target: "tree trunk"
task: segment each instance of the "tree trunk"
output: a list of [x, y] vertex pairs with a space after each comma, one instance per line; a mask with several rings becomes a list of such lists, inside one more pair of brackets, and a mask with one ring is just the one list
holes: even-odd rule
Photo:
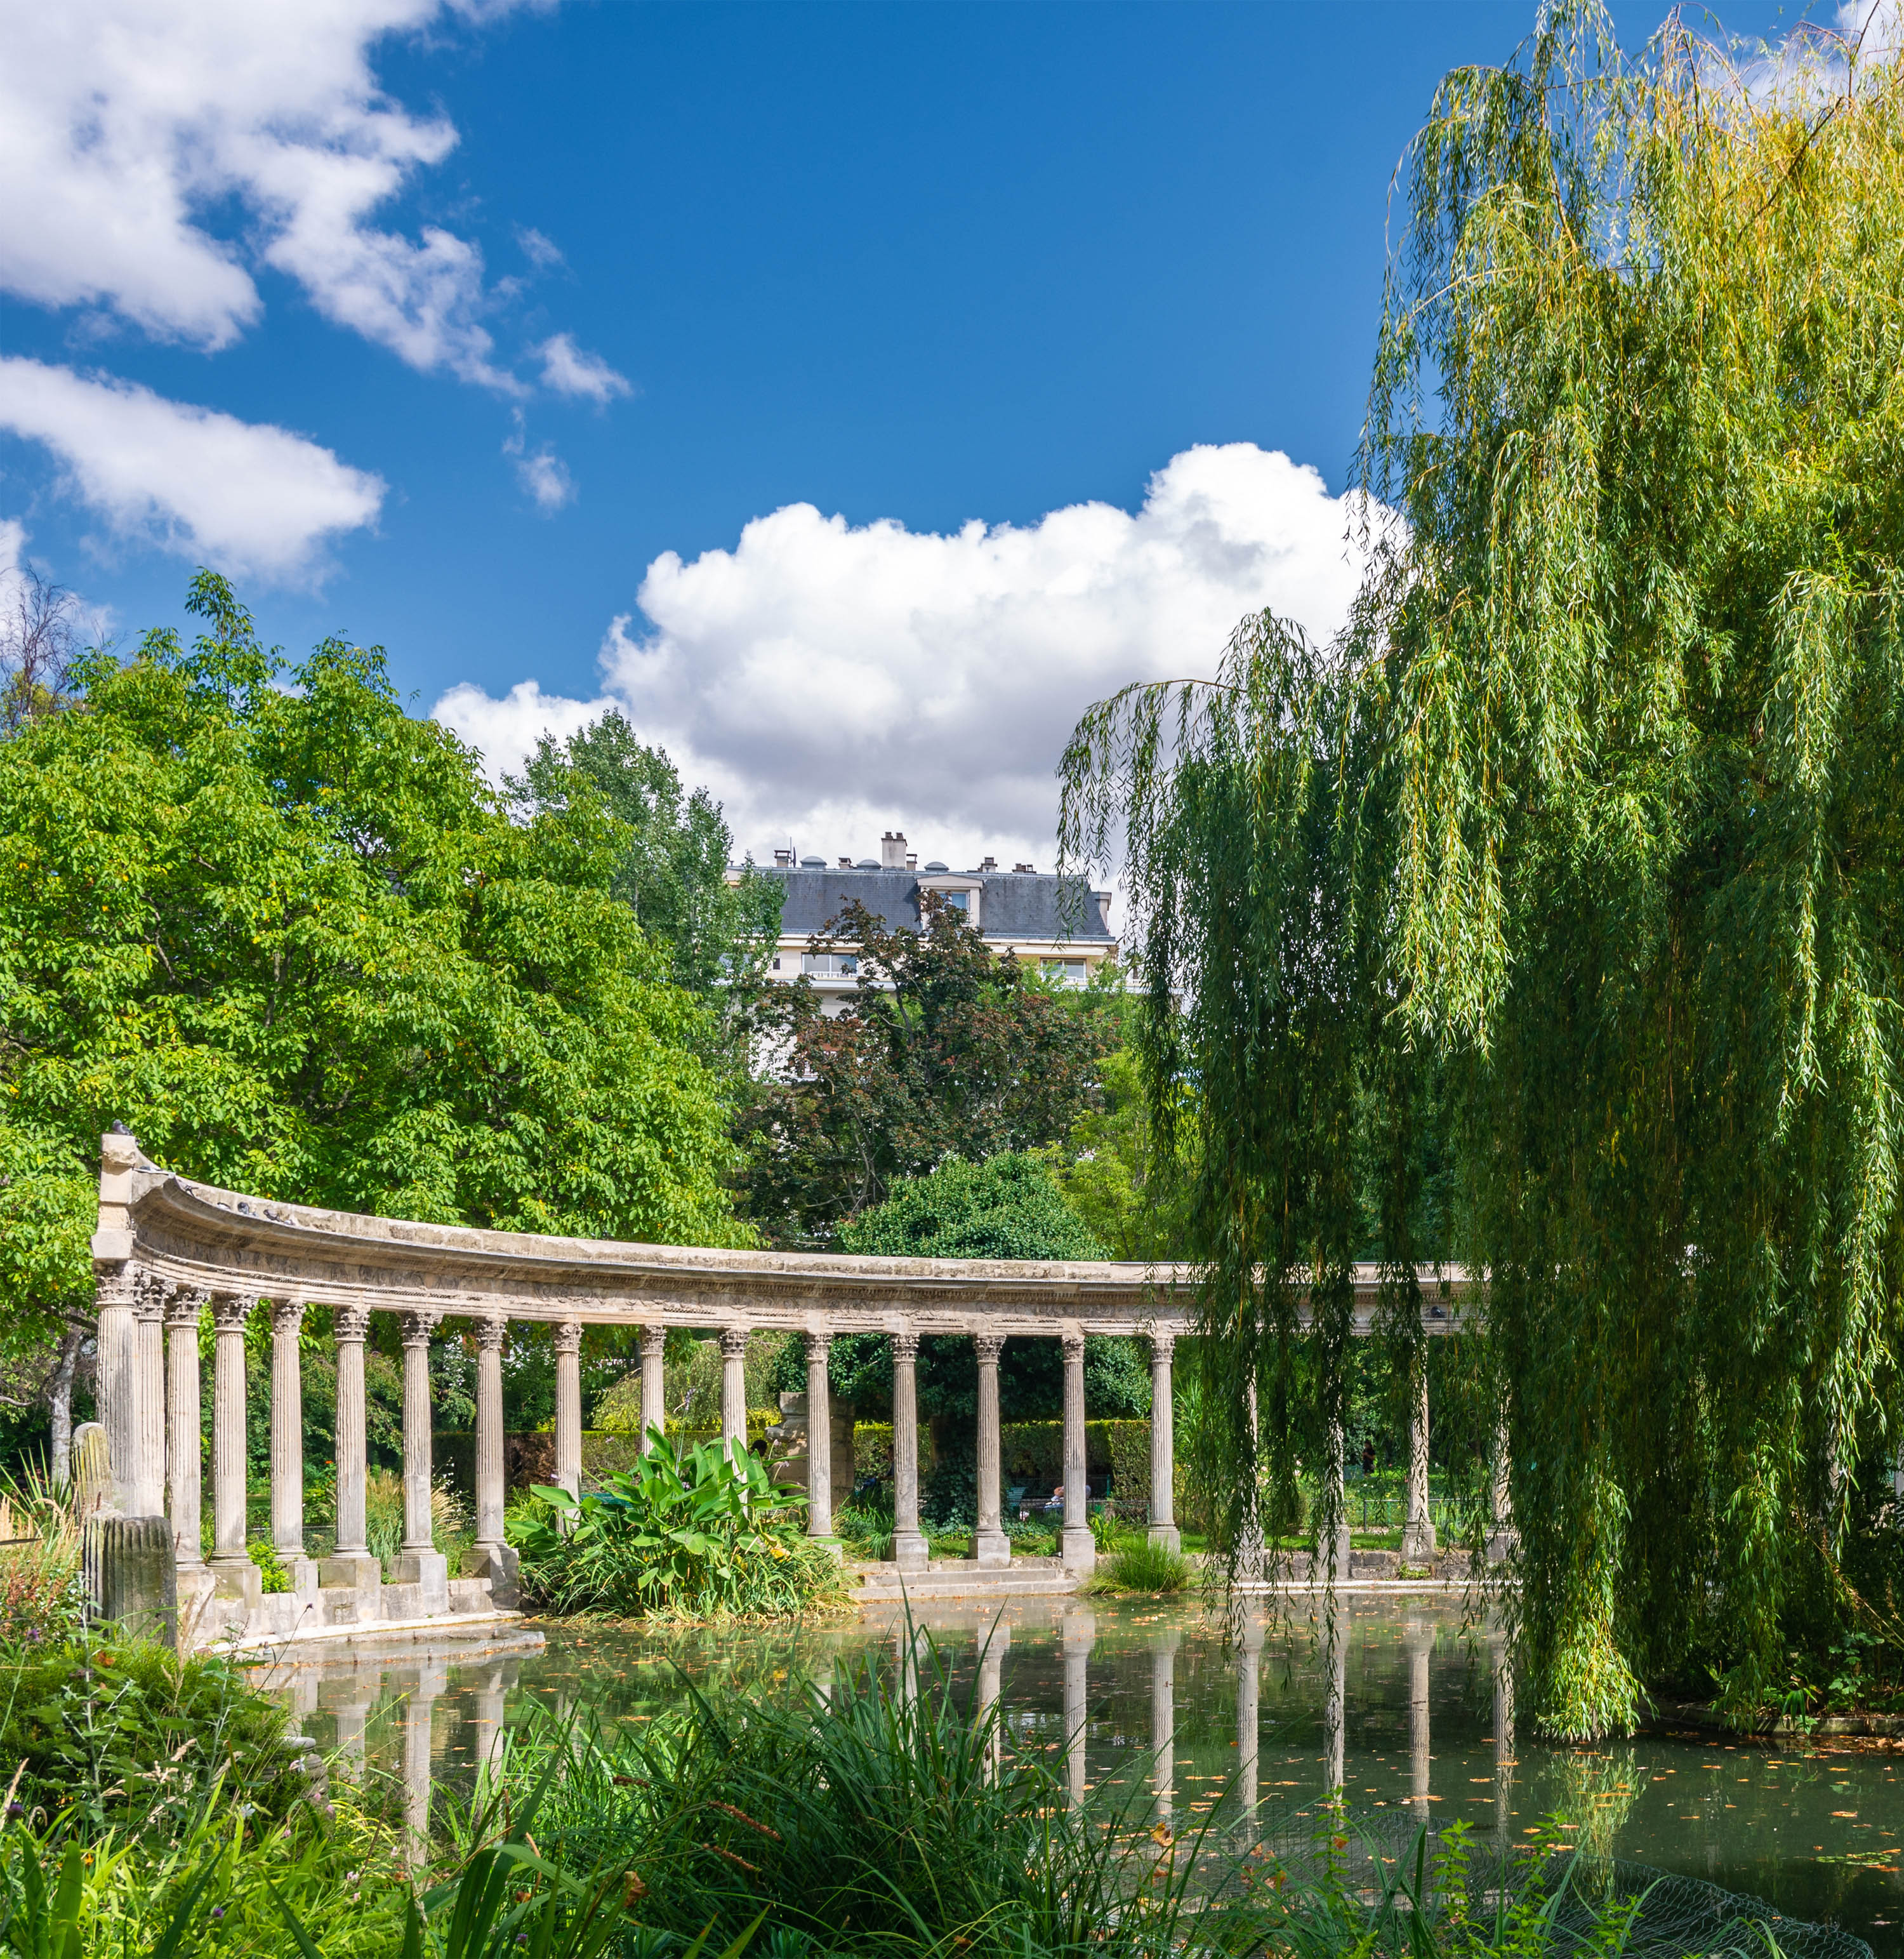
[[68, 1323], [61, 1335], [58, 1354], [46, 1387], [51, 1428], [49, 1472], [54, 1488], [64, 1489], [70, 1485], [71, 1467], [71, 1405], [73, 1383], [86, 1331], [81, 1326]]

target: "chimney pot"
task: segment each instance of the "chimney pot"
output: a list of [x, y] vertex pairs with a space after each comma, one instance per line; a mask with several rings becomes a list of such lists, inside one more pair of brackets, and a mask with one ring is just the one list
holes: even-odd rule
[[903, 868], [906, 867], [907, 856], [906, 837], [903, 832], [889, 830], [882, 836], [881, 864], [882, 868]]

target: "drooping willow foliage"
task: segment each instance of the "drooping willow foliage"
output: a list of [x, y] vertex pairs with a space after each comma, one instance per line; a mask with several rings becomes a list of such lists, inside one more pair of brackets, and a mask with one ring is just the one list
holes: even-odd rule
[[[1744, 1706], [1781, 1685], [1793, 1601], [1820, 1586], [1894, 1641], [1896, 1605], [1852, 1593], [1841, 1576], [1846, 1532], [1888, 1486], [1899, 1418], [1899, 1068], [1904, 888], [1904, 59], [1820, 38], [1744, 81], [1675, 23], [1630, 62], [1595, 7], [1551, 11], [1509, 66], [1451, 74], [1399, 177], [1405, 223], [1392, 259], [1360, 466], [1369, 570], [1350, 627], [1325, 649], [1268, 615], [1240, 626], [1214, 682], [1138, 686], [1091, 710], [1065, 756], [1065, 850], [1073, 863], [1122, 859], [1138, 910], [1157, 1122], [1197, 1124], [1192, 1212], [1220, 1419], [1209, 1425], [1232, 1547], [1293, 1471], [1296, 1433], [1339, 1407], [1352, 1259], [1375, 1248], [1399, 1361], [1418, 1338], [1414, 1262], [1455, 1259], [1486, 1273], [1489, 1363], [1509, 1420], [1521, 1656], [1549, 1729], [1585, 1736], [1628, 1723], [1645, 1682], [1703, 1677]], [[1424, 1201], [1424, 1164], [1449, 1164], [1452, 1202]]]

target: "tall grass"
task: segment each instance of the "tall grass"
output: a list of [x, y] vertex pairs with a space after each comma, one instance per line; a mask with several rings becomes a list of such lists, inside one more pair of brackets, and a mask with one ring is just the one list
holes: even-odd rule
[[81, 1538], [67, 1497], [30, 1468], [22, 1478], [0, 1484], [0, 1649], [36, 1645], [69, 1635], [84, 1621], [85, 1602], [81, 1576]]
[[1189, 1587], [1197, 1578], [1196, 1567], [1185, 1557], [1149, 1539], [1125, 1538], [1082, 1589], [1098, 1593], [1137, 1592], [1154, 1594], [1173, 1593]]

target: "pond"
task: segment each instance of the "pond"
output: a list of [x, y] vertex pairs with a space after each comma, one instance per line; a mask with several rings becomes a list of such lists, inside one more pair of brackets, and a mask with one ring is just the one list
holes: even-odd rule
[[[1833, 1921], [1869, 1942], [1880, 1959], [1904, 1959], [1904, 1807], [1897, 1750], [1850, 1740], [1756, 1745], [1689, 1732], [1655, 1733], [1592, 1750], [1545, 1747], [1517, 1732], [1496, 1642], [1441, 1598], [1351, 1595], [1340, 1602], [1334, 1637], [1310, 1600], [1251, 1618], [1239, 1651], [1223, 1621], [1200, 1604], [1027, 1598], [999, 1609], [969, 1604], [921, 1608], [916, 1621], [963, 1691], [999, 1695], [1011, 1747], [1045, 1754], [1077, 1792], [1155, 1805], [1176, 1831], [1245, 1821], [1269, 1834], [1306, 1829], [1337, 1761], [1351, 1810], [1385, 1837], [1428, 1817], [1438, 1829], [1462, 1818], [1490, 1845], [1523, 1837], [1557, 1811], [1594, 1847], [1763, 1899], [1791, 1917]], [[536, 1701], [617, 1722], [652, 1720], [697, 1687], [787, 1692], [870, 1660], [892, 1673], [906, 1654], [903, 1617], [878, 1610], [792, 1630], [646, 1631], [547, 1624], [542, 1647], [313, 1649], [273, 1674], [316, 1740], [405, 1778], [418, 1824], [435, 1780], [465, 1785], [504, 1727]], [[1066, 1756], [1064, 1740], [1081, 1727], [1084, 1746]]]

